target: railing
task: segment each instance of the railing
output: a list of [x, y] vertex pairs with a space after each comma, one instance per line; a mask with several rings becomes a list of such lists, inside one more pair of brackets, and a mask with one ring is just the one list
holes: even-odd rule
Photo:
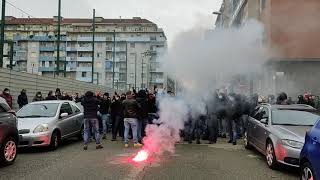
[[77, 67], [77, 71], [85, 72], [89, 72], [92, 71], [92, 67], [91, 66], [89, 67]]
[[52, 56], [39, 56], [39, 61], [53, 61], [56, 59]]
[[92, 57], [77, 57], [77, 61], [82, 62], [92, 62]]

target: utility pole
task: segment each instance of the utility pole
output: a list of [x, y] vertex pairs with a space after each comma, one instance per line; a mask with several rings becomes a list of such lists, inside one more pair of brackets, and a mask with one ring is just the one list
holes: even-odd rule
[[143, 90], [144, 87], [144, 83], [143, 85], [144, 81], [144, 76], [143, 78], [144, 73], [144, 69], [143, 65], [144, 61], [144, 55], [145, 53], [140, 54], [142, 55], [142, 59], [141, 57], [142, 61], [141, 64], [142, 72], [141, 76], [142, 82], [141, 87]]
[[114, 88], [115, 73], [115, 63], [116, 49], [116, 30], [114, 30], [113, 36], [114, 40], [113, 47], [114, 45], [113, 52], [113, 74], [112, 87]]
[[[95, 9], [93, 9], [93, 22], [92, 27], [93, 25], [92, 30], [92, 84], [94, 81], [94, 67], [95, 51]], [[98, 77], [98, 72], [97, 75]]]
[[137, 80], [137, 54], [135, 54], [135, 88], [136, 90]]
[[2, 0], [2, 9], [1, 24], [1, 33], [0, 37], [1, 35], [0, 40], [0, 68], [4, 67], [3, 66], [3, 55], [4, 51], [3, 53], [4, 43], [4, 39], [5, 23], [5, 14], [6, 4], [6, 0]]
[[59, 76], [60, 70], [59, 71], [60, 67], [59, 68], [60, 61], [59, 63], [60, 59], [60, 39], [61, 31], [60, 33], [61, 29], [61, 0], [58, 0], [58, 29], [57, 44], [57, 56], [56, 65], [57, 67], [56, 72], [57, 76]]

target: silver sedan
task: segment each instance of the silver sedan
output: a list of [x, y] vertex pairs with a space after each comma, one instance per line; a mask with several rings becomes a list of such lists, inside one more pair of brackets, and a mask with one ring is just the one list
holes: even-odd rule
[[311, 128], [320, 117], [316, 110], [310, 106], [304, 105], [276, 105], [262, 104], [255, 109], [248, 121], [244, 139], [246, 149], [253, 147], [266, 156], [267, 165], [272, 169], [276, 168], [279, 163], [295, 167], [299, 167], [299, 159], [300, 153], [304, 144], [306, 132]]
[[53, 150], [57, 149], [61, 140], [72, 137], [77, 137], [82, 138], [83, 120], [83, 113], [80, 109], [74, 102], [70, 101], [54, 100], [56, 101], [46, 101], [34, 102], [29, 104], [25, 106], [17, 112], [18, 122], [18, 127], [20, 138], [20, 142], [18, 147], [27, 147], [44, 146], [48, 146]]

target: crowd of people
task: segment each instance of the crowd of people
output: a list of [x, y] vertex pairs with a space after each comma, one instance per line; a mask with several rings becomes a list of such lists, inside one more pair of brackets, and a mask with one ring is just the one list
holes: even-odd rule
[[[150, 114], [156, 114], [158, 110], [156, 101], [157, 95], [156, 91], [151, 92], [147, 90], [142, 90], [138, 91], [134, 90], [121, 95], [116, 92], [111, 96], [107, 92], [105, 93], [88, 91], [82, 96], [78, 93], [71, 95], [57, 88], [55, 92], [51, 91], [44, 98], [41, 92], [37, 92], [32, 101], [55, 100], [67, 100], [74, 101], [82, 104], [84, 111], [84, 150], [87, 150], [89, 141], [93, 138], [96, 142], [96, 148], [99, 149], [103, 148], [100, 141], [100, 135], [104, 140], [110, 132], [112, 136], [111, 141], [116, 141], [117, 137], [121, 137], [125, 144], [125, 147], [129, 147], [129, 136], [133, 139], [134, 147], [142, 147], [142, 140], [145, 135], [145, 129], [148, 123], [152, 123], [154, 116], [150, 118]], [[256, 94], [249, 97], [240, 94], [230, 93], [223, 89], [217, 91], [206, 101], [206, 112], [195, 116], [191, 115], [191, 111], [188, 119], [185, 123], [185, 128], [181, 131], [181, 135], [189, 144], [195, 139], [197, 144], [201, 143], [200, 139], [208, 140], [209, 144], [217, 143], [217, 137], [226, 138], [229, 136], [229, 143], [236, 145], [238, 139], [244, 135], [247, 120], [256, 107], [260, 103], [265, 103], [282, 105], [295, 104], [306, 104], [319, 109], [320, 105], [319, 98], [308, 93], [298, 96], [297, 101], [293, 101], [286, 93], [280, 93], [276, 98], [273, 94], [267, 97], [260, 96]], [[28, 103], [27, 91], [24, 88], [18, 97], [17, 101], [20, 109]], [[6, 87], [0, 96], [5, 99], [12, 109], [13, 98], [10, 94], [10, 90]], [[168, 94], [174, 95], [170, 91]]]

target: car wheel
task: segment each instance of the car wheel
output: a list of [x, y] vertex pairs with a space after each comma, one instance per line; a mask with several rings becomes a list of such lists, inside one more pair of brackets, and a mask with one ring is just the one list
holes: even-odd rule
[[301, 168], [301, 180], [315, 180], [317, 179], [313, 169], [310, 163], [308, 162], [307, 162], [303, 164]]
[[250, 143], [247, 131], [245, 131], [244, 134], [244, 145], [246, 149], [251, 149], [252, 147], [250, 144]]
[[275, 153], [274, 147], [272, 142], [270, 140], [267, 144], [266, 149], [266, 156], [267, 166], [268, 164], [269, 168], [274, 169], [276, 169], [278, 164], [277, 159]]
[[17, 154], [17, 144], [15, 139], [11, 137], [8, 137], [3, 143], [2, 147], [0, 149], [0, 163], [5, 165], [9, 165], [13, 164], [16, 158]]
[[80, 132], [78, 136], [79, 141], [80, 140], [83, 140], [84, 138], [84, 127], [82, 126], [80, 130]]
[[48, 147], [52, 150], [54, 150], [58, 149], [58, 147], [60, 143], [60, 137], [57, 131], [54, 131], [51, 137], [50, 146]]

